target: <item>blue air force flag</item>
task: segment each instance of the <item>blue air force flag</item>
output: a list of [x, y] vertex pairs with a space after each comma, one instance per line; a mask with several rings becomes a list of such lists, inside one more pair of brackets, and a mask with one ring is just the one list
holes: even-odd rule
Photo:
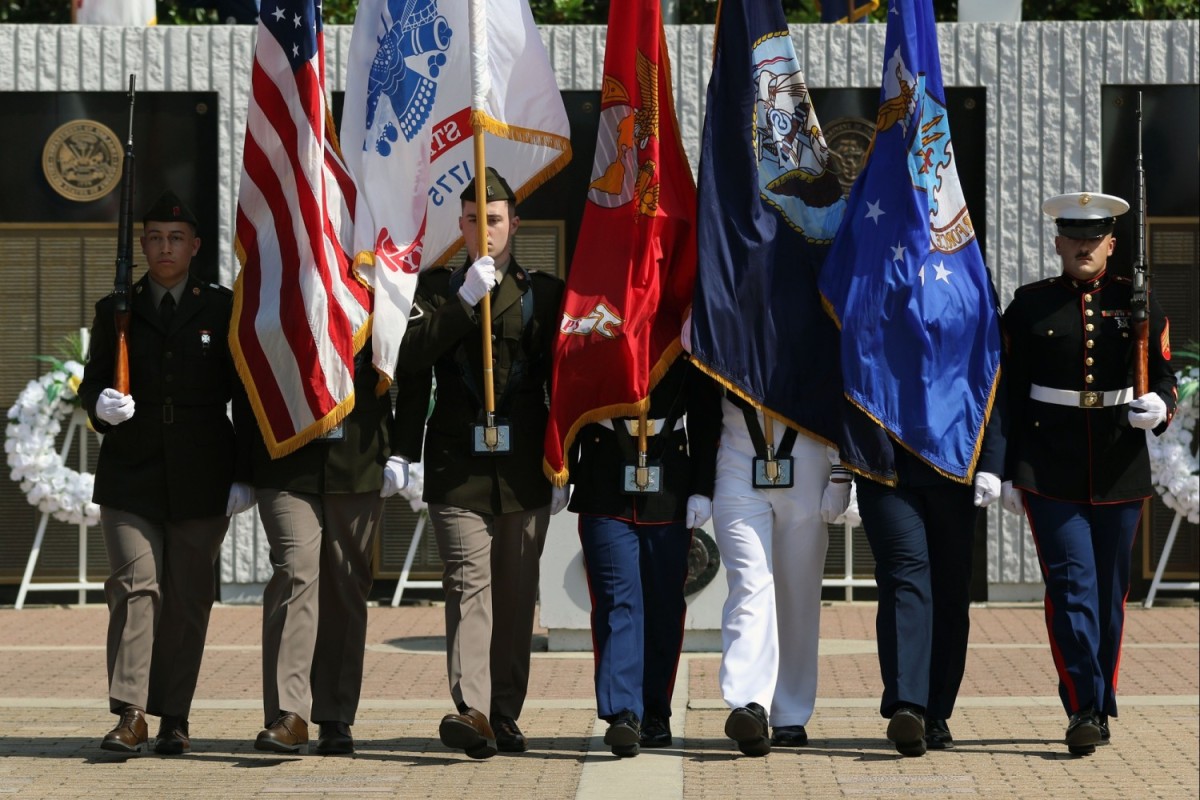
[[[904, 446], [947, 477], [969, 482], [998, 380], [1001, 344], [997, 303], [959, 183], [947, 117], [931, 0], [891, 0], [884, 54], [883, 80], [874, 142], [866, 164], [851, 191], [846, 216], [821, 273], [820, 286], [826, 306], [841, 329], [841, 362], [846, 397]], [[877, 475], [878, 465], [856, 462], [851, 452], [842, 456], [860, 470]]]
[[821, 309], [816, 276], [846, 207], [837, 177], [826, 169], [827, 147], [793, 47], [779, 0], [721, 4], [717, 20], [714, 65], [708, 89], [698, 182], [698, 267], [690, 342], [695, 361], [718, 381], [758, 407], [764, 407], [792, 427], [830, 444], [838, 437], [841, 380], [838, 374], [835, 327]]

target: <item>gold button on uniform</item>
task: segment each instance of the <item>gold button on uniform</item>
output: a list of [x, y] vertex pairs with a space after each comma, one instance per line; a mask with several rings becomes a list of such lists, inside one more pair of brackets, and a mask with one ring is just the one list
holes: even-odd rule
[[1089, 323], [1085, 325], [1085, 330], [1091, 333], [1094, 329], [1094, 325], [1091, 323]]
[[1090, 317], [1094, 316], [1094, 311], [1090, 308], [1085, 311], [1085, 316]]
[[1085, 360], [1085, 364], [1090, 367], [1094, 364], [1094, 359], [1091, 357], [1087, 357]]
[[1094, 346], [1094, 340], [1090, 339], [1088, 340], [1087, 340], [1085, 344], [1087, 348], [1093, 348]]
[[1084, 301], [1088, 303], [1092, 302], [1093, 298], [1091, 294], [1085, 294], [1083, 297]]
[[1094, 376], [1090, 374], [1086, 374], [1085, 379], [1086, 383], [1090, 384], [1094, 382]]

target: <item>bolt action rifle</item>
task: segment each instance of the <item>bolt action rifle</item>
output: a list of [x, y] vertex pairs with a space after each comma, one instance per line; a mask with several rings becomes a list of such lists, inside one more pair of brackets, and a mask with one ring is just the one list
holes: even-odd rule
[[128, 342], [132, 299], [134, 166], [133, 125], [136, 75], [131, 73], [129, 80], [129, 133], [124, 152], [122, 171], [122, 187], [114, 288], [114, 319], [117, 336], [117, 343], [113, 382], [113, 388], [125, 395], [130, 393], [129, 355]]
[[1133, 265], [1131, 305], [1134, 339], [1134, 385], [1136, 398], [1149, 392], [1148, 365], [1149, 316], [1148, 312], [1149, 268], [1146, 257], [1146, 191], [1142, 149], [1142, 92], [1137, 93], [1136, 114], [1137, 128], [1136, 183], [1135, 203], [1136, 207], [1136, 228], [1135, 257]]

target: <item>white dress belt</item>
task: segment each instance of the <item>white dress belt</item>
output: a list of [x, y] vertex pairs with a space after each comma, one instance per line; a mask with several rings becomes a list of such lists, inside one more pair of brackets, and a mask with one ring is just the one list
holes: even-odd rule
[[1085, 408], [1111, 407], [1130, 403], [1134, 398], [1134, 391], [1132, 387], [1127, 387], [1119, 390], [1101, 391], [1077, 391], [1052, 388], [1033, 384], [1030, 390], [1030, 398], [1041, 402], [1058, 405]]
[[[653, 436], [662, 431], [666, 423], [666, 418], [647, 419], [647, 436]], [[638, 436], [638, 419], [625, 419], [622, 420], [631, 436]], [[614, 430], [613, 419], [598, 420], [597, 424], [609, 429]], [[675, 423], [673, 430], [681, 430], [684, 426], [684, 420], [681, 416]]]

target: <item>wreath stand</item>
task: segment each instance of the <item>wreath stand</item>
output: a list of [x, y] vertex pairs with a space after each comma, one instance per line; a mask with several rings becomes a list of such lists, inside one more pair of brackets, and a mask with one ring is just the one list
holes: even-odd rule
[[[104, 582], [92, 582], [87, 580], [87, 525], [84, 521], [79, 523], [78, 560], [78, 581], [33, 583], [32, 578], [51, 513], [43, 511], [37, 530], [34, 541], [15, 603], [15, 610], [22, 609], [27, 593], [33, 591], [49, 591], [78, 590], [78, 604], [86, 605], [86, 593], [90, 590], [103, 590]], [[88, 452], [86, 412], [78, 408], [73, 412], [60, 453], [65, 462], [76, 432], [80, 430], [79, 445], [79, 460], [81, 473], [87, 470]]]
[[1165, 543], [1147, 596], [1144, 602], [1144, 608], [1152, 608], [1158, 590], [1193, 591], [1200, 591], [1200, 582], [1164, 582], [1162, 579], [1183, 518], [1180, 513], [1176, 512]]
[[428, 520], [428, 512], [425, 508], [419, 512], [417, 524], [391, 601], [391, 607], [398, 607], [404, 591], [408, 588], [441, 588], [443, 583], [439, 580], [409, 581], [408, 577], [419, 546], [420, 540]]

